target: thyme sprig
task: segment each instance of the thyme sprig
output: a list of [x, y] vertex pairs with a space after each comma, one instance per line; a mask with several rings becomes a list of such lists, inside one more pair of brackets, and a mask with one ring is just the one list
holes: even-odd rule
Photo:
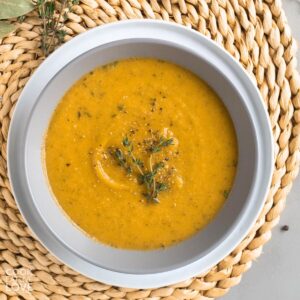
[[132, 173], [132, 169], [130, 165], [128, 164], [127, 159], [123, 152], [120, 148], [117, 148], [113, 150], [112, 149], [111, 153], [114, 157], [120, 166], [124, 168], [128, 174], [130, 174]]
[[164, 163], [162, 162], [158, 162], [160, 163], [156, 163], [152, 168], [152, 165], [150, 165], [150, 171], [145, 173], [144, 174], [139, 176], [139, 181], [140, 183], [145, 185], [146, 187], [146, 192], [142, 194], [145, 196], [148, 201], [152, 201], [156, 203], [159, 203], [158, 195], [159, 193], [168, 189], [168, 187], [166, 183], [158, 182], [155, 177], [160, 169], [164, 168]]
[[42, 20], [42, 34], [41, 47], [43, 51], [45, 56], [49, 55], [56, 47], [62, 43], [66, 35], [66, 31], [64, 29], [64, 23], [67, 19], [67, 13], [71, 11], [73, 6], [74, 5], [79, 3], [79, 0], [63, 0], [59, 1], [59, 6], [57, 1], [53, 0], [34, 0], [35, 4], [38, 10], [39, 16]]
[[143, 162], [139, 159], [135, 157], [135, 155], [133, 153], [133, 143], [129, 140], [127, 136], [123, 139], [122, 143], [125, 148], [126, 148], [128, 157], [129, 157], [134, 165], [137, 169], [140, 174], [143, 174], [143, 170], [144, 166]]
[[147, 149], [149, 153], [149, 170], [146, 169], [144, 164], [141, 159], [137, 158], [134, 153], [134, 146], [132, 140], [131, 142], [127, 136], [122, 140], [122, 144], [126, 152], [123, 152], [120, 148], [116, 148], [111, 152], [113, 156], [117, 162], [128, 174], [132, 174], [134, 169], [136, 170], [138, 181], [141, 185], [142, 183], [145, 187], [145, 192], [143, 192], [143, 196], [147, 199], [148, 202], [159, 203], [159, 193], [164, 191], [168, 189], [168, 185], [165, 183], [157, 180], [157, 176], [160, 170], [162, 170], [166, 165], [161, 161], [154, 164], [152, 162], [153, 154], [160, 152], [163, 148], [169, 146], [173, 144], [173, 139], [167, 139], [161, 135], [158, 140], [153, 142], [153, 144]]
[[168, 139], [162, 136], [160, 136], [157, 142], [156, 140], [149, 148], [149, 151], [152, 153], [156, 153], [161, 151], [162, 149], [163, 148], [173, 144], [173, 138], [170, 138]]

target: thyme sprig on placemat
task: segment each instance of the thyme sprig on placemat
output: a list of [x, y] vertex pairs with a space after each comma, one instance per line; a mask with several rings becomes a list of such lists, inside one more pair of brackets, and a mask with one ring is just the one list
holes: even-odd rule
[[15, 30], [18, 27], [13, 23], [6, 21], [13, 18], [18, 18], [18, 22], [23, 22], [26, 14], [35, 9], [37, 10], [39, 16], [42, 21], [41, 40], [41, 48], [45, 56], [49, 55], [53, 50], [63, 42], [66, 34], [64, 27], [64, 24], [68, 17], [68, 12], [72, 11], [73, 6], [79, 3], [79, 0], [63, 0], [59, 1], [51, 0], [0, 0], [0, 39], [4, 37], [11, 32]]
[[150, 147], [147, 148], [147, 152], [149, 155], [149, 169], [146, 169], [145, 164], [141, 159], [137, 158], [134, 152], [134, 145], [132, 141], [131, 142], [127, 136], [122, 140], [123, 151], [121, 148], [112, 148], [110, 152], [119, 165], [125, 170], [127, 174], [136, 174], [139, 183], [145, 186], [145, 190], [142, 195], [147, 199], [148, 202], [156, 203], [160, 202], [158, 197], [160, 192], [166, 191], [169, 187], [166, 182], [158, 181], [157, 176], [158, 174], [165, 166], [164, 162], [160, 161], [153, 164], [153, 155], [159, 152], [164, 148], [169, 146], [173, 144], [173, 139], [171, 138], [168, 139], [162, 136], [160, 136], [157, 140], [153, 140]]
[[64, 27], [64, 23], [67, 19], [67, 13], [72, 10], [72, 6], [79, 3], [79, 0], [62, 0], [58, 6], [56, 0], [36, 0], [35, 2], [39, 15], [42, 20], [43, 24], [41, 47], [45, 55], [46, 56], [55, 49], [55, 47], [59, 45], [63, 42], [66, 32], [63, 27]]

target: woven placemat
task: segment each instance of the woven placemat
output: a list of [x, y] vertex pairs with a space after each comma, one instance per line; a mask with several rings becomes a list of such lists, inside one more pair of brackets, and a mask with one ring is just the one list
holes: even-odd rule
[[239, 246], [226, 258], [206, 273], [172, 286], [150, 290], [138, 290], [114, 287], [99, 283], [85, 277], [72, 270], [53, 257], [34, 237], [24, 222], [15, 204], [7, 176], [6, 159], [6, 144], [9, 125], [14, 108], [22, 89], [33, 72], [43, 60], [40, 44], [40, 21], [33, 12], [18, 27], [17, 31], [0, 41], [0, 91], [1, 103], [0, 118], [1, 126], [0, 189], [0, 299], [104, 299], [186, 299], [209, 300], [222, 296], [233, 286], [240, 282], [242, 274], [250, 268], [253, 261], [262, 253], [262, 247], [271, 237], [271, 229], [278, 223], [280, 214], [285, 205], [286, 197], [298, 172], [300, 140], [300, 80], [296, 68], [296, 44], [292, 36], [279, 0], [262, 2], [261, 0], [185, 0], [107, 0], [82, 0], [68, 16], [66, 40], [93, 27], [106, 23], [129, 18], [153, 18], [180, 23], [193, 28], [214, 40], [221, 45], [242, 64], [257, 84], [268, 109], [273, 131], [276, 153], [275, 171], [269, 193], [262, 212], [253, 229]]

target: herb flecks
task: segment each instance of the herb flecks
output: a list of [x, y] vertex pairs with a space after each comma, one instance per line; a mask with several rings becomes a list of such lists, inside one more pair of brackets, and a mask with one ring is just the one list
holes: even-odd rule
[[120, 166], [125, 170], [127, 174], [135, 175], [137, 178], [139, 183], [144, 186], [145, 189], [143, 193], [142, 193], [148, 202], [153, 203], [159, 203], [159, 194], [164, 191], [166, 191], [169, 187], [167, 183], [161, 180], [158, 180], [159, 174], [165, 167], [165, 163], [162, 161], [160, 161], [153, 163], [153, 156], [164, 148], [169, 146], [173, 144], [173, 139], [167, 139], [162, 136], [160, 136], [157, 140], [153, 140], [150, 147], [147, 150], [149, 165], [148, 169], [144, 166], [147, 165], [139, 158], [138, 158], [134, 152], [134, 145], [132, 141], [126, 135], [122, 141], [123, 150], [119, 148], [113, 148], [111, 153], [118, 164]]
[[85, 108], [82, 107], [78, 109], [77, 114], [77, 118], [79, 119], [84, 116], [85, 117], [91, 118], [92, 116], [90, 112]]
[[227, 199], [229, 195], [230, 191], [231, 190], [224, 190], [223, 193], [224, 198]]
[[123, 111], [125, 110], [125, 105], [123, 104], [118, 104], [117, 109], [122, 112]]

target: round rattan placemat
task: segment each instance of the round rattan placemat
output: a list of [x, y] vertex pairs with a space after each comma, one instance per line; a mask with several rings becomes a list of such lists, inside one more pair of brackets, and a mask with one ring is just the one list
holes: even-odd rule
[[72, 13], [68, 14], [66, 41], [77, 34], [96, 26], [106, 23], [129, 18], [156, 18], [179, 23], [195, 29], [219, 43], [242, 64], [257, 84], [268, 109], [273, 131], [276, 153], [275, 169], [271, 186], [264, 208], [254, 227], [241, 244], [226, 258], [206, 273], [176, 285], [150, 290], [136, 290], [109, 286], [89, 279], [75, 272], [54, 258], [34, 237], [24, 222], [15, 204], [7, 176], [6, 159], [6, 143], [10, 120], [19, 95], [30, 76], [44, 59], [40, 48], [40, 21], [33, 12], [18, 27], [17, 31], [0, 41], [0, 91], [1, 103], [0, 118], [1, 128], [0, 141], [1, 145], [0, 170], [0, 299], [104, 299], [187, 299], [208, 300], [222, 296], [233, 286], [240, 282], [242, 274], [250, 268], [253, 262], [262, 252], [262, 247], [271, 237], [271, 229], [278, 223], [280, 214], [285, 205], [286, 197], [298, 172], [299, 163], [300, 133], [300, 79], [296, 69], [296, 44], [292, 36], [279, 0], [197, 0], [107, 0], [81, 0]]

